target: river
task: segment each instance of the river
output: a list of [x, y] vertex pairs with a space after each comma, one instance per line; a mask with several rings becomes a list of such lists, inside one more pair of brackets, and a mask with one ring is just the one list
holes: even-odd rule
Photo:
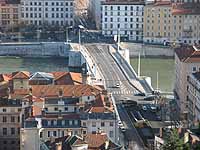
[[68, 61], [67, 58], [31, 58], [13, 57], [0, 57], [0, 73], [10, 73], [16, 71], [20, 71], [25, 70], [33, 73], [34, 72], [42, 71], [44, 72], [61, 71], [67, 71], [69, 70], [67, 65]]
[[[172, 92], [174, 87], [175, 74], [174, 73], [174, 59], [169, 59], [151, 58], [141, 58], [141, 75], [147, 76], [151, 77], [152, 85], [154, 89], [156, 89], [157, 83], [157, 71], [158, 73], [158, 86], [160, 90], [165, 91]], [[131, 64], [137, 73], [138, 62], [138, 59], [136, 58], [131, 58]]]

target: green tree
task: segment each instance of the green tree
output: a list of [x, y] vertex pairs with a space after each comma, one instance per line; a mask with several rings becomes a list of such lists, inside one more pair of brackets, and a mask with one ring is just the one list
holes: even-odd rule
[[183, 141], [184, 140], [179, 137], [177, 129], [173, 129], [171, 133], [166, 140], [166, 141], [163, 146], [163, 150], [186, 150], [183, 142]]

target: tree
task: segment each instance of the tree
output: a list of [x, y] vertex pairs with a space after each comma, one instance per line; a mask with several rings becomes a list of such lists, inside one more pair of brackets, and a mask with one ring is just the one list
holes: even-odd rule
[[187, 150], [187, 149], [184, 145], [183, 139], [180, 138], [178, 133], [177, 129], [173, 129], [171, 133], [166, 140], [166, 141], [163, 146], [163, 150]]

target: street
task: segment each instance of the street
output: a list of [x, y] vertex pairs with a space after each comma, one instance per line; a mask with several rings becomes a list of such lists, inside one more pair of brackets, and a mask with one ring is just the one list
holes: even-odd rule
[[[105, 82], [107, 90], [112, 93], [115, 99], [119, 113], [120, 117], [125, 125], [126, 130], [125, 134], [126, 146], [127, 144], [129, 150], [140, 150], [145, 149], [145, 147], [137, 131], [133, 125], [133, 124], [126, 111], [122, 106], [120, 101], [124, 99], [131, 99], [135, 96], [132, 95], [136, 92], [136, 89], [129, 83], [117, 64], [109, 53], [108, 49], [108, 45], [102, 44], [94, 45], [96, 44], [86, 44], [88, 45], [84, 45], [87, 49], [88, 52], [94, 60], [102, 73], [104, 77]], [[120, 87], [113, 87], [118, 83], [120, 83]]]

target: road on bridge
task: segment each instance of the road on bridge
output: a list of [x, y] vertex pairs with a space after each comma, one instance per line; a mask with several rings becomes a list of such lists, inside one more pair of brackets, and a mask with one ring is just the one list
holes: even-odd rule
[[[124, 98], [130, 97], [131, 99], [133, 98], [133, 94], [138, 91], [128, 82], [128, 81], [125, 76], [122, 72], [117, 64], [112, 57], [109, 52], [109, 45], [103, 44], [86, 44], [84, 45], [88, 52], [91, 56], [95, 62], [105, 78], [101, 80], [105, 80], [106, 88], [108, 91], [112, 93], [116, 101], [118, 110], [120, 117], [127, 127], [128, 128], [125, 134], [126, 143], [128, 140], [128, 149], [133, 150], [141, 150], [145, 149], [145, 148], [144, 144], [129, 117], [126, 111], [126, 110], [120, 108], [122, 107], [117, 105], [120, 105], [120, 101]], [[116, 85], [119, 84], [120, 82], [120, 85], [117, 89]]]

